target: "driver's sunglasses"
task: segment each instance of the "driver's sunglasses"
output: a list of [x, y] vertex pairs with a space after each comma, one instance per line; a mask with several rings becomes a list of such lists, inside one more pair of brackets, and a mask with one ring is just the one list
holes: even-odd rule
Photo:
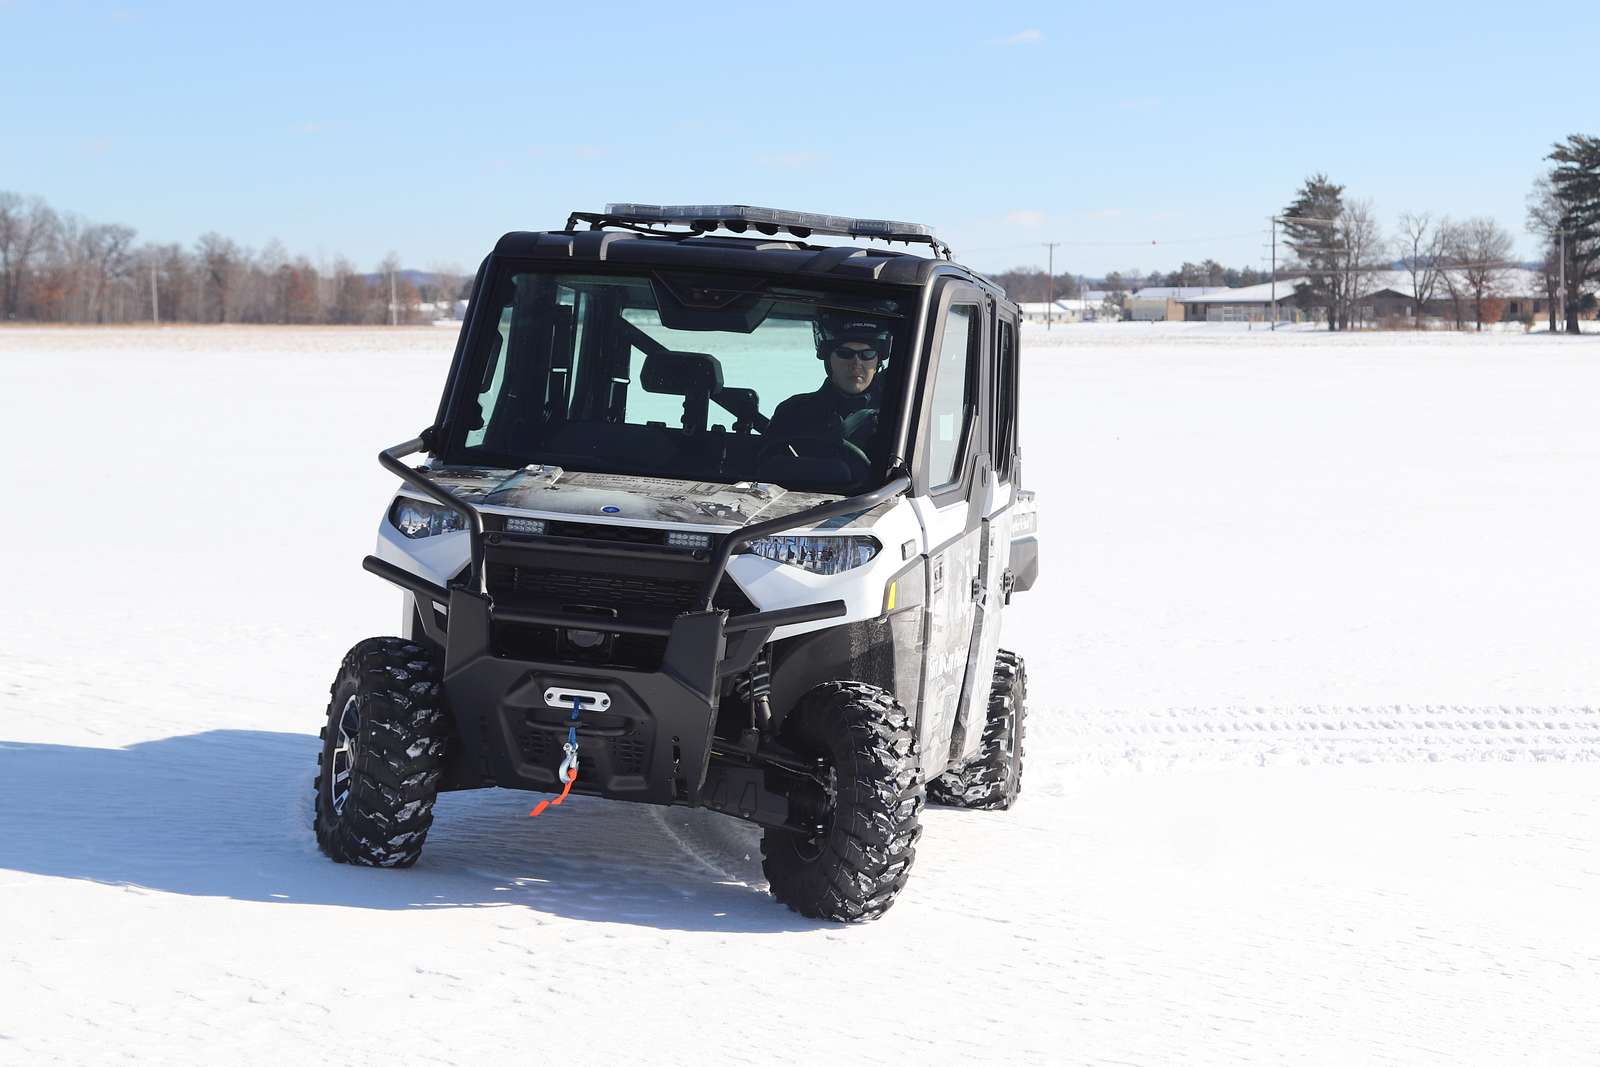
[[870, 360], [875, 361], [881, 359], [882, 355], [876, 347], [856, 348], [847, 343], [836, 347], [831, 351], [830, 355], [836, 358], [847, 359], [857, 359], [865, 361]]

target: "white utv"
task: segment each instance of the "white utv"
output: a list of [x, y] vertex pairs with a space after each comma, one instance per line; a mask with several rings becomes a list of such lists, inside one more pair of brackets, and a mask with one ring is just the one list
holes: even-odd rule
[[[763, 826], [763, 862], [773, 896], [805, 916], [852, 923], [881, 916], [907, 881], [924, 802], [1006, 809], [1020, 790], [1026, 687], [1022, 658], [999, 647], [1004, 606], [1037, 575], [1033, 501], [1022, 489], [1017, 432], [1019, 311], [998, 287], [958, 264], [926, 227], [743, 207], [612, 205], [603, 214], [573, 213], [563, 231], [507, 233], [481, 266], [434, 426], [379, 457], [402, 482], [364, 567], [404, 589], [404, 636], [364, 640], [347, 654], [333, 686], [316, 782], [315, 831], [321, 849], [338, 862], [407, 867], [419, 857], [438, 791], [494, 787], [710, 808]], [[862, 240], [927, 243], [932, 257], [883, 250]], [[814, 245], [817, 234], [855, 242]]]

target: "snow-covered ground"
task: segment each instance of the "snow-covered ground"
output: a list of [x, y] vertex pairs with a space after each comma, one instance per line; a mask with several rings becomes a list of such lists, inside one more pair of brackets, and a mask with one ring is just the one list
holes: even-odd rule
[[1600, 694], [1600, 340], [1517, 336], [1265, 334], [1221, 327], [1120, 324], [1027, 331], [1024, 470], [1041, 497], [1046, 548], [1041, 586], [1016, 602], [1007, 642], [1029, 658], [1032, 702], [1024, 801], [1009, 814], [930, 810], [911, 886], [881, 923], [844, 929], [802, 921], [766, 897], [751, 829], [704, 813], [575, 800], [533, 823], [522, 794], [448, 794], [420, 865], [409, 871], [352, 870], [322, 859], [308, 832], [316, 734], [334, 668], [346, 646], [397, 626], [397, 594], [358, 569], [392, 485], [373, 457], [430, 421], [454, 337], [452, 330], [0, 330], [0, 420], [12, 443], [0, 472], [5, 593], [0, 609], [0, 1063], [408, 1063], [560, 1058], [578, 1062], [1591, 1063], [1600, 1048]]

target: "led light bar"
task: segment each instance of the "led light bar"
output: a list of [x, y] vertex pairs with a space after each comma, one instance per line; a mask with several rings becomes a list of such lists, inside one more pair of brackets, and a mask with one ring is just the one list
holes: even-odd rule
[[751, 229], [773, 236], [783, 229], [802, 239], [817, 234], [927, 243], [940, 255], [951, 259], [951, 248], [936, 237], [930, 227], [921, 224], [879, 219], [861, 219], [823, 214], [738, 205], [661, 205], [634, 203], [607, 204], [604, 215], [574, 212], [569, 219], [568, 230], [578, 221], [587, 221], [594, 227], [610, 224], [645, 226], [677, 224], [696, 232], [723, 229], [736, 233]]
[[666, 535], [666, 544], [671, 547], [699, 550], [708, 549], [711, 544], [711, 535], [704, 533], [677, 531], [668, 531]]
[[545, 520], [514, 517], [508, 517], [505, 521], [505, 531], [509, 533], [527, 535], [543, 535], [546, 530]]
[[922, 224], [872, 219], [859, 219], [840, 216], [738, 205], [658, 205], [622, 203], [606, 205], [606, 214], [626, 221], [692, 223], [696, 222], [739, 223], [758, 228], [766, 227], [807, 230], [813, 233], [829, 233], [842, 236], [870, 236], [899, 235], [932, 237], [932, 229]]

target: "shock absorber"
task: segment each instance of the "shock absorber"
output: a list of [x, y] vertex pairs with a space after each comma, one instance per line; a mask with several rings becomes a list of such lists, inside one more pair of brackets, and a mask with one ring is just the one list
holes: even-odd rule
[[763, 646], [749, 669], [738, 681], [738, 691], [741, 698], [749, 703], [754, 728], [764, 735], [770, 733], [771, 725], [770, 685], [771, 677], [767, 646]]

